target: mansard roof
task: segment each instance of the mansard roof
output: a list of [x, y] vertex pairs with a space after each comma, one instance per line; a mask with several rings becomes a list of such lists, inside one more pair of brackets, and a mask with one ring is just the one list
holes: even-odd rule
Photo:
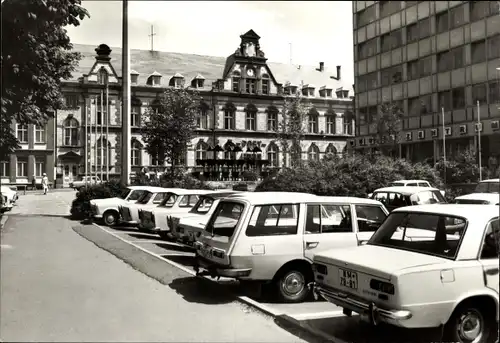
[[[146, 85], [147, 77], [155, 71], [168, 80], [177, 74], [183, 75], [186, 80], [191, 80], [202, 75], [206, 81], [204, 85], [204, 89], [210, 89], [212, 82], [223, 77], [227, 57], [206, 56], [193, 54], [130, 49], [130, 69], [140, 74], [138, 82], [139, 85]], [[301, 66], [271, 62], [266, 62], [277, 82], [283, 85], [290, 83], [294, 85], [311, 84], [336, 89], [341, 87], [352, 90], [352, 86], [343, 80], [336, 80], [329, 77], [336, 75], [336, 66], [325, 66], [323, 72], [318, 71], [316, 66]], [[81, 53], [82, 57], [70, 81], [76, 81], [85, 74], [88, 74], [95, 63], [95, 45], [73, 44], [73, 50]], [[122, 77], [121, 48], [111, 47], [111, 63], [119, 77]]]

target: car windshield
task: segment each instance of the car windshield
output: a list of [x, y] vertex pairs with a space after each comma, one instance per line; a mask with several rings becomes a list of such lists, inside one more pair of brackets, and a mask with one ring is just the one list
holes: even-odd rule
[[496, 182], [481, 182], [476, 186], [475, 193], [500, 193], [500, 183]]
[[227, 237], [229, 242], [229, 238], [232, 237], [240, 219], [243, 212], [244, 205], [239, 203], [231, 202], [220, 202], [211, 218], [206, 227], [206, 230], [214, 235], [222, 237]]
[[120, 198], [122, 199], [126, 199], [129, 194], [130, 194], [131, 190], [130, 189], [126, 189], [121, 193]]
[[393, 212], [389, 216], [371, 238], [367, 244], [409, 251], [451, 259], [455, 259], [462, 239], [465, 233], [467, 224], [465, 219], [449, 215], [430, 213], [400, 212]]
[[147, 204], [151, 198], [152, 198], [153, 194], [152, 192], [145, 192], [141, 198], [136, 202], [139, 204]]
[[160, 204], [159, 207], [173, 207], [178, 197], [178, 195], [174, 193], [167, 193], [166, 197], [164, 199]]
[[128, 200], [132, 201], [136, 201], [142, 197], [144, 195], [145, 191], [143, 190], [132, 190], [130, 195], [129, 196]]
[[395, 182], [391, 183], [391, 186], [395, 187], [404, 186], [405, 186], [405, 184], [401, 182]]
[[194, 206], [190, 212], [193, 213], [203, 214], [208, 213], [210, 209], [214, 202], [214, 199], [210, 197], [200, 197], [198, 201]]

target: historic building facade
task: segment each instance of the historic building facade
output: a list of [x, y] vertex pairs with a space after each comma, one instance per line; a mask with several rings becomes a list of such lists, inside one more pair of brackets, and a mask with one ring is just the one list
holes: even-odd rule
[[[132, 174], [146, 167], [150, 171], [163, 171], [167, 164], [156, 156], [147, 155], [140, 131], [142, 114], [157, 101], [166, 87], [189, 87], [196, 90], [202, 97], [196, 133], [181, 163], [193, 170], [209, 176], [208, 166], [218, 165], [218, 177], [225, 179], [255, 163], [262, 173], [271, 168], [278, 168], [290, 164], [288, 156], [281, 151], [274, 132], [281, 117], [281, 110], [285, 99], [299, 92], [310, 105], [306, 127], [308, 131], [300, 148], [304, 159], [317, 159], [326, 154], [341, 154], [345, 152], [347, 139], [353, 137], [354, 119], [349, 88], [342, 84], [340, 65], [331, 73], [321, 61], [318, 67], [288, 65], [268, 62], [260, 47], [258, 34], [251, 30], [241, 36], [241, 42], [234, 53], [225, 58], [153, 51], [131, 50], [131, 156]], [[51, 142], [47, 147], [44, 167], [51, 179], [56, 176], [65, 184], [84, 175], [95, 175], [104, 178], [120, 176], [121, 129], [121, 49], [111, 49], [103, 43], [97, 48], [75, 44], [73, 48], [83, 56], [72, 79], [64, 82], [66, 109], [57, 111], [54, 124], [48, 123], [46, 136]], [[19, 176], [18, 157], [25, 153], [24, 149], [12, 156], [2, 177], [11, 182], [25, 182]], [[37, 137], [33, 126], [31, 136]]]
[[[404, 113], [401, 141], [401, 156], [416, 161], [438, 159], [443, 153], [443, 132], [442, 109], [444, 109], [444, 130], [447, 156], [453, 155], [466, 148], [476, 149], [478, 145], [477, 130], [481, 131], [483, 163], [494, 163], [500, 152], [500, 17], [498, 1], [353, 1], [355, 86], [356, 138], [352, 143], [356, 150], [370, 150], [376, 147], [376, 124], [377, 106], [386, 100], [399, 104]], [[477, 105], [479, 101], [480, 124], [477, 124], [478, 116]]]

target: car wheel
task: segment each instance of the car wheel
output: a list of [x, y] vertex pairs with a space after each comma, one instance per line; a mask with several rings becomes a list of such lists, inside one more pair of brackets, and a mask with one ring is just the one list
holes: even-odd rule
[[494, 330], [494, 324], [491, 319], [495, 316], [477, 303], [467, 302], [457, 308], [446, 325], [445, 328], [445, 339], [455, 342], [466, 343], [487, 343]]
[[278, 276], [275, 282], [279, 298], [284, 302], [289, 303], [297, 303], [302, 302], [306, 299], [309, 294], [308, 284], [311, 280], [310, 279], [310, 273], [304, 268], [300, 266], [292, 266], [288, 268]]
[[105, 224], [108, 226], [113, 226], [117, 224], [118, 222], [118, 213], [117, 213], [114, 211], [106, 211], [103, 215], [103, 219]]

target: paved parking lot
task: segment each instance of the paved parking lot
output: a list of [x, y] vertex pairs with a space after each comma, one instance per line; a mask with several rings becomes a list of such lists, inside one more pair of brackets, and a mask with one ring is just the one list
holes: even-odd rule
[[[19, 204], [10, 212], [6, 232], [2, 232], [2, 276], [10, 273], [8, 264], [13, 263], [8, 254], [16, 253], [11, 246], [17, 245], [18, 250], [24, 245], [22, 236], [27, 232], [34, 232], [35, 236], [30, 235], [30, 240], [21, 256], [31, 256], [49, 254], [70, 258], [74, 257], [69, 242], [57, 241], [60, 237], [39, 236], [41, 230], [62, 234], [77, 250], [80, 243], [74, 240], [84, 238], [128, 263], [135, 269], [133, 273], [144, 274], [162, 283], [182, 297], [182, 302], [176, 301], [176, 311], [193, 311], [193, 303], [199, 304], [216, 305], [218, 311], [224, 311], [225, 306], [229, 312], [236, 296], [242, 302], [271, 316], [266, 318], [266, 330], [271, 330], [267, 325], [271, 325], [285, 327], [286, 331], [293, 332], [293, 324], [315, 334], [314, 338], [305, 338], [304, 333], [295, 333], [295, 336], [281, 336], [276, 333], [266, 341], [299, 341], [297, 336], [310, 342], [323, 341], [360, 343], [417, 342], [441, 341], [440, 330], [404, 330], [391, 327], [381, 327], [373, 328], [361, 322], [357, 316], [349, 317], [344, 316], [339, 308], [324, 301], [311, 301], [300, 304], [282, 304], [256, 297], [251, 291], [241, 288], [237, 282], [225, 279], [204, 281], [200, 284], [200, 278], [193, 277], [192, 265], [194, 253], [191, 247], [161, 240], [156, 235], [143, 233], [134, 228], [128, 227], [109, 228], [98, 225], [82, 225], [67, 218], [71, 202], [76, 192], [54, 192], [46, 196], [39, 194], [28, 194], [20, 197]], [[144, 291], [135, 293], [128, 286], [121, 295], [127, 294], [127, 304], [141, 302], [140, 298]], [[16, 297], [5, 293], [5, 279], [2, 277], [2, 299], [4, 304]], [[33, 285], [54, 284], [53, 280], [44, 280], [29, 279]], [[91, 256], [78, 256], [79, 259], [96, 259], [97, 254], [82, 249], [81, 255], [91, 253]], [[2, 304], [2, 325], [6, 325], [5, 318], [12, 316]], [[161, 331], [150, 328], [152, 340], [160, 339]], [[199, 336], [188, 336], [177, 334], [172, 336], [184, 341], [194, 339]], [[107, 338], [123, 340], [123, 335], [106, 332]], [[38, 261], [37, 268], [52, 270], [52, 265]], [[63, 336], [69, 340], [79, 337], [75, 331]], [[46, 278], [54, 273], [38, 271], [39, 277]], [[86, 285], [79, 285], [80, 291], [93, 286], [93, 281]], [[206, 339], [213, 340], [232, 337], [216, 335]], [[148, 340], [145, 335], [135, 334], [137, 340]], [[65, 244], [64, 253], [58, 251], [58, 244]], [[105, 293], [96, 296], [109, 301]], [[17, 266], [12, 271], [16, 276], [15, 271], [25, 267]], [[73, 236], [68, 236], [66, 228], [73, 232]], [[120, 278], [116, 270], [109, 273]], [[162, 301], [162, 294], [158, 293], [158, 301]], [[260, 331], [259, 326], [250, 329]], [[58, 324], [51, 321], [48, 326]], [[237, 339], [241, 340], [244, 336], [239, 335]], [[21, 312], [20, 318], [26, 318]], [[32, 339], [21, 335], [26, 340]], [[64, 268], [57, 263], [58, 268]], [[86, 265], [80, 268], [90, 268]], [[17, 284], [25, 282], [21, 280]]]

